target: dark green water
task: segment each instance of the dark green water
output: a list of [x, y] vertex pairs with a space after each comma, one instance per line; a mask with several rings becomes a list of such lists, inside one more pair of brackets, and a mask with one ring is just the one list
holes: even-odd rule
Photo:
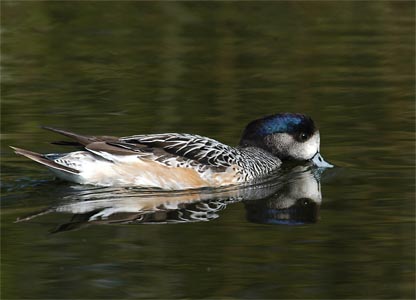
[[[415, 298], [415, 14], [414, 2], [369, 1], [363, 2], [171, 2], [152, 3], [146, 2], [30, 2], [2, 1], [1, 48], [2, 74], [2, 123], [1, 298], [100, 298], [363, 298]], [[322, 173], [318, 195], [316, 179], [309, 170], [300, 177], [275, 178], [259, 190], [228, 191], [155, 196], [146, 192], [92, 189], [54, 180], [46, 169], [13, 154], [8, 144], [44, 153], [63, 150], [47, 143], [58, 137], [39, 128], [43, 124], [89, 134], [125, 135], [159, 132], [187, 132], [208, 136], [232, 145], [236, 144], [243, 128], [249, 121], [264, 115], [285, 111], [309, 114], [321, 130], [321, 154], [338, 168]], [[114, 221], [96, 216], [126, 206], [134, 211], [144, 201], [155, 203], [167, 199], [171, 203], [188, 202], [175, 209], [139, 217], [123, 211]], [[148, 225], [178, 219], [178, 214], [193, 212], [188, 222]], [[48, 213], [17, 223], [17, 219], [49, 208]], [[310, 191], [315, 195], [296, 202], [298, 195]], [[137, 224], [122, 224], [134, 218]]]

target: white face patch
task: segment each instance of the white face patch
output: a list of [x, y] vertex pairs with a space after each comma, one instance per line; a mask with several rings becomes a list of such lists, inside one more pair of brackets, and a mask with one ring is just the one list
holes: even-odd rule
[[279, 153], [287, 157], [298, 160], [308, 160], [312, 158], [319, 150], [320, 144], [320, 135], [318, 130], [308, 140], [304, 142], [300, 142], [296, 140], [293, 136], [287, 133], [280, 133], [273, 135], [273, 139], [268, 142], [273, 145], [271, 146], [276, 149], [277, 153], [273, 153], [276, 155]]
[[295, 142], [296, 144], [296, 155], [298, 155], [299, 159], [309, 160], [310, 159], [317, 153], [315, 152], [319, 152], [320, 144], [320, 136], [319, 131], [316, 131], [313, 136], [306, 141], [302, 143], [303, 142]]

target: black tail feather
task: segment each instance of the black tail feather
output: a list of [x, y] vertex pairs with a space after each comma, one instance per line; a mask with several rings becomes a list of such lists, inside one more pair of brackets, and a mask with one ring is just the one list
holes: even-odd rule
[[75, 140], [80, 144], [85, 146], [91, 143], [99, 140], [98, 138], [91, 136], [85, 136], [74, 133], [67, 131], [51, 127], [47, 126], [42, 126], [43, 129], [49, 130], [56, 133], [66, 136]]
[[77, 142], [67, 141], [53, 141], [55, 142], [51, 142], [51, 144], [65, 146], [69, 146], [82, 147], [83, 145]]

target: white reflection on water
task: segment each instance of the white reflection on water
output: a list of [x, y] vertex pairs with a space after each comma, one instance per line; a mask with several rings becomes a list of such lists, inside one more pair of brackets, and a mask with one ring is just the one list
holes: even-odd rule
[[164, 224], [209, 221], [219, 217], [219, 211], [224, 210], [229, 204], [244, 201], [247, 220], [251, 222], [273, 224], [300, 224], [317, 222], [319, 209], [322, 200], [319, 171], [309, 166], [296, 166], [288, 170], [282, 171], [254, 184], [243, 186], [231, 186], [219, 189], [197, 189], [172, 192], [152, 189], [124, 188], [87, 188], [83, 186], [77, 186], [56, 205], [20, 218], [17, 222], [28, 221], [46, 214], [55, 213], [68, 213], [73, 215], [70, 221], [59, 226], [54, 232], [78, 229], [93, 224]]

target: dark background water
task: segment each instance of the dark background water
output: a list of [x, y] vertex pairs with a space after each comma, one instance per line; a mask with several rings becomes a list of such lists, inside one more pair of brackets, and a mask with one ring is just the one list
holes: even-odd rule
[[[2, 135], [1, 298], [403, 298], [415, 298], [415, 85], [415, 5], [413, 1], [256, 2], [32, 2], [2, 1], [1, 48], [2, 72]], [[339, 167], [322, 178], [322, 202], [317, 223], [294, 226], [256, 224], [246, 220], [244, 203], [231, 204], [210, 222], [163, 225], [120, 225], [90, 226], [81, 230], [50, 234], [50, 230], [71, 217], [66, 214], [49, 214], [27, 222], [13, 223], [17, 218], [60, 202], [72, 184], [58, 182], [44, 169], [12, 153], [8, 144], [44, 153], [61, 150], [47, 143], [57, 137], [40, 129], [40, 125], [49, 125], [89, 134], [126, 135], [155, 132], [188, 132], [207, 136], [235, 145], [245, 124], [260, 116], [285, 111], [307, 113], [317, 122], [321, 132], [321, 151], [324, 157]]]

